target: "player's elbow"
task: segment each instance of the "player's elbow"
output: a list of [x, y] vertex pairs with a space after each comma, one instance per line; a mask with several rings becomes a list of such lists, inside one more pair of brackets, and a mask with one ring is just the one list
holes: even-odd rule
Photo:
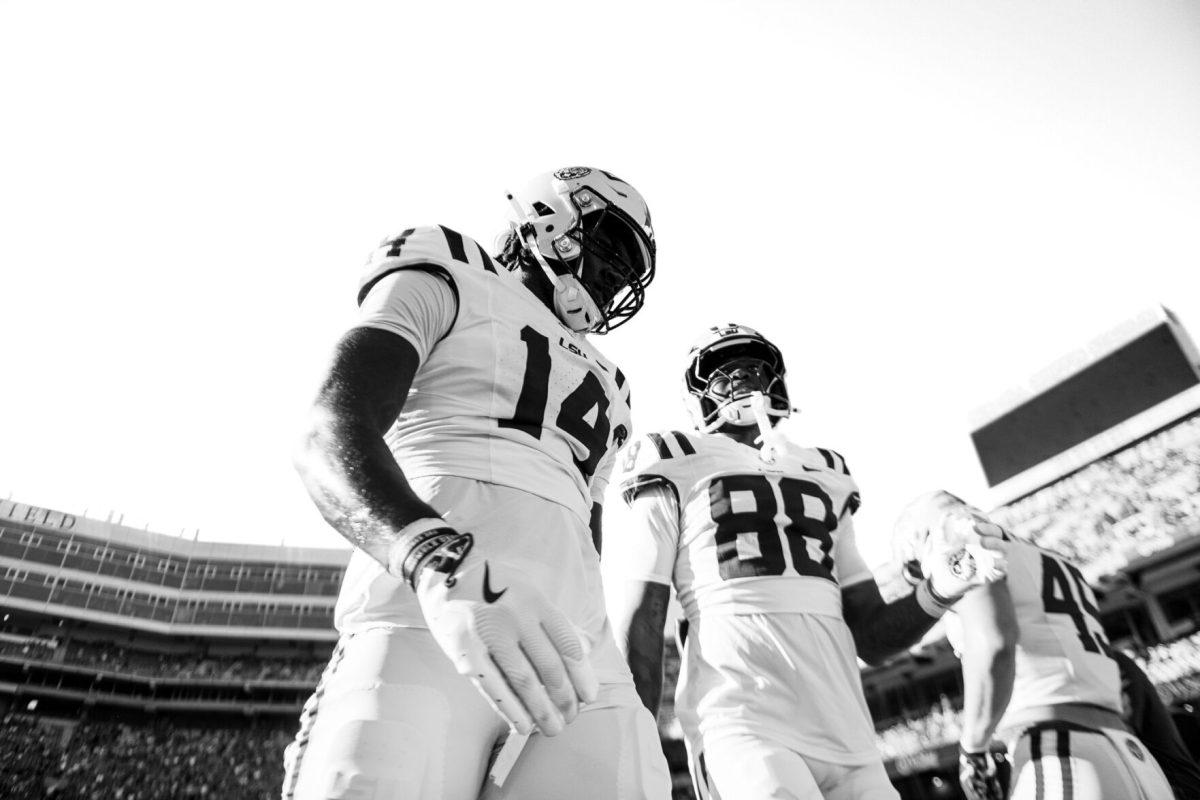
[[857, 649], [859, 658], [870, 667], [876, 667], [883, 666], [897, 653], [893, 650], [887, 650], [871, 646], [859, 646]]
[[1015, 661], [1015, 655], [1017, 639], [1016, 632], [1007, 630], [1003, 628], [995, 628], [989, 630], [977, 631], [968, 640], [964, 649], [980, 661], [993, 664], [1006, 663]]
[[334, 420], [331, 412], [317, 404], [312, 410], [300, 432], [292, 452], [292, 464], [310, 493], [316, 493], [324, 482], [323, 477], [329, 475], [328, 461], [335, 449], [329, 446], [334, 436]]

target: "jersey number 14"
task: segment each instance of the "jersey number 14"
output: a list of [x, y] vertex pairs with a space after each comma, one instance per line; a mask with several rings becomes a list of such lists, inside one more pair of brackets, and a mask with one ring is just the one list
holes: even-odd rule
[[[607, 447], [611, 424], [608, 418], [609, 398], [597, 375], [590, 370], [584, 370], [584, 378], [562, 401], [554, 426], [563, 433], [575, 439], [586, 452], [585, 458], [573, 460], [586, 481], [590, 479]], [[549, 384], [552, 370], [549, 339], [529, 325], [521, 329], [521, 338], [526, 347], [526, 361], [522, 384], [512, 418], [498, 421], [501, 427], [517, 429], [540, 441], [542, 435], [547, 405]], [[586, 416], [596, 408], [595, 423], [587, 423]]]

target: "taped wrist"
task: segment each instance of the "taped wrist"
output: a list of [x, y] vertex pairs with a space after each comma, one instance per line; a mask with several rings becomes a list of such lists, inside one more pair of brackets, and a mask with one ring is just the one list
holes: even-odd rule
[[427, 568], [447, 574], [447, 585], [454, 585], [454, 573], [473, 545], [473, 536], [468, 533], [462, 533], [449, 526], [441, 518], [426, 518], [410, 524], [401, 530], [391, 552], [388, 569], [389, 573], [398, 576], [414, 589], [421, 573]]

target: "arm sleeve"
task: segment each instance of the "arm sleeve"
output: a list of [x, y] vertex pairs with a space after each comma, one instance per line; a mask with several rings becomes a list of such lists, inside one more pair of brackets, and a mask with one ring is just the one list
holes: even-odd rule
[[617, 577], [671, 585], [679, 531], [679, 513], [674, 493], [664, 486], [656, 486], [641, 491], [627, 503], [621, 500], [608, 503], [604, 529], [606, 538], [602, 561], [605, 573]]
[[847, 512], [842, 518], [838, 526], [837, 551], [834, 562], [834, 574], [840, 586], [845, 587], [873, 578], [873, 574], [867, 566], [857, 546], [856, 537], [853, 522], [853, 516]]
[[457, 312], [457, 298], [449, 278], [440, 273], [414, 268], [408, 268], [385, 275], [372, 286], [360, 306], [360, 316], [356, 326], [384, 329], [400, 335], [412, 345], [423, 363], [437, 342], [451, 331]]

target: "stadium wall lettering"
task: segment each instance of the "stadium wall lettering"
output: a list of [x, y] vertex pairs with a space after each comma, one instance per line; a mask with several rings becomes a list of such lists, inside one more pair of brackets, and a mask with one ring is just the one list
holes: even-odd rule
[[72, 529], [78, 519], [73, 515], [53, 511], [34, 506], [21, 504], [10, 501], [0, 501], [0, 513], [9, 518], [23, 521], [38, 525], [66, 530]]

